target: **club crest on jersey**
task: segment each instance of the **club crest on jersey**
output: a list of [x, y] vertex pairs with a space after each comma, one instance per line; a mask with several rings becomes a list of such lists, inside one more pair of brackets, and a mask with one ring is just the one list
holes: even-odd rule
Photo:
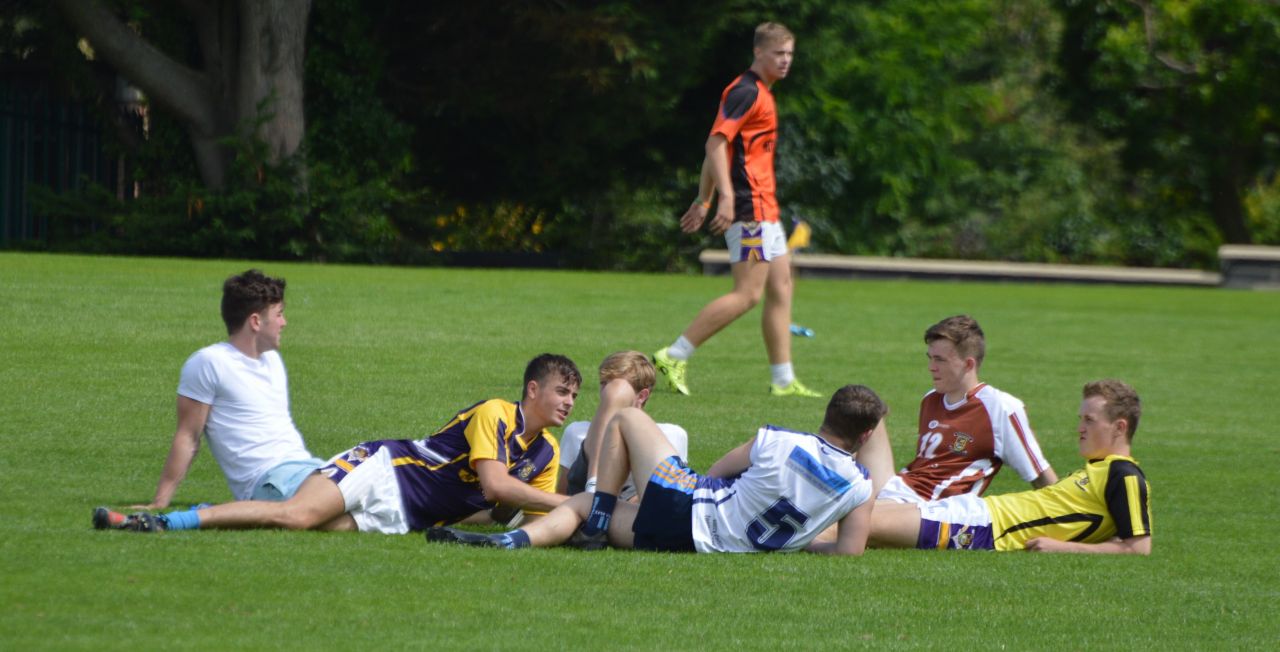
[[369, 457], [369, 451], [363, 446], [357, 446], [349, 451], [346, 456], [346, 460], [349, 462], [358, 463], [363, 461]]
[[522, 481], [527, 483], [533, 474], [534, 471], [534, 467], [532, 463], [528, 461], [523, 461], [514, 471], [515, 476]]
[[1089, 478], [1087, 475], [1083, 475], [1074, 482], [1082, 491], [1087, 491], [1087, 486], [1089, 483]]
[[461, 481], [467, 483], [472, 483], [478, 481], [478, 477], [475, 473], [464, 467], [458, 471], [458, 476]]
[[951, 445], [951, 450], [956, 453], [963, 453], [974, 438], [972, 436], [962, 432], [956, 432], [953, 436], [953, 441]]
[[968, 549], [973, 542], [974, 536], [973, 532], [968, 529], [968, 526], [963, 528], [952, 537], [952, 541], [955, 547], [959, 549]]

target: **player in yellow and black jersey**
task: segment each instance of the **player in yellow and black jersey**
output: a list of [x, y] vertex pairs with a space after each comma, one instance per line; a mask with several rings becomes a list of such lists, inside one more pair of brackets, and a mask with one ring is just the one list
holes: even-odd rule
[[982, 498], [968, 494], [919, 505], [903, 504], [879, 504], [873, 515], [873, 536], [875, 545], [929, 549], [977, 549], [1150, 554], [1152, 529], [1149, 483], [1130, 451], [1142, 409], [1139, 397], [1130, 385], [1114, 379], [1085, 384], [1079, 416], [1079, 451], [1087, 466], [1042, 489]]

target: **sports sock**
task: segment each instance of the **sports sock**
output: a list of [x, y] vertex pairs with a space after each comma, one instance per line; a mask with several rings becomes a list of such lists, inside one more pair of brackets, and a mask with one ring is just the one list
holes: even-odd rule
[[527, 533], [522, 529], [517, 529], [504, 533], [492, 535], [495, 541], [505, 548], [513, 549], [531, 547], [531, 540]]
[[786, 363], [770, 365], [772, 379], [772, 383], [780, 387], [785, 387], [791, 384], [795, 379], [792, 363], [788, 362]]
[[591, 509], [582, 529], [584, 535], [593, 536], [603, 532], [607, 532], [616, 503], [617, 499], [616, 495], [601, 492], [597, 491], [593, 496]]
[[696, 348], [685, 336], [681, 335], [677, 339], [672, 345], [667, 348], [667, 352], [670, 357], [677, 360], [688, 360], [693, 354]]
[[160, 515], [159, 518], [164, 521], [163, 525], [166, 530], [180, 530], [195, 529], [199, 528], [200, 520], [197, 511], [189, 509], [171, 512], [167, 514]]

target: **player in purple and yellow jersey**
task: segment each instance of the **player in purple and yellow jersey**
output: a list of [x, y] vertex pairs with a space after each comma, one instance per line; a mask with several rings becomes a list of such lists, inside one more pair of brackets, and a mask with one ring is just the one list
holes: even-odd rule
[[285, 502], [246, 501], [157, 516], [147, 513], [124, 516], [101, 507], [94, 513], [94, 527], [136, 530], [280, 528], [291, 529], [345, 530], [402, 533], [457, 521], [498, 504], [526, 510], [527, 514], [544, 514], [568, 498], [555, 492], [559, 467], [559, 447], [547, 428], [562, 426], [572, 411], [582, 378], [575, 364], [565, 356], [544, 354], [533, 359], [525, 370], [523, 398], [518, 404], [495, 398], [462, 410], [435, 434], [419, 440], [382, 440], [363, 443], [335, 457], [305, 480], [294, 497]]
[[756, 27], [753, 65], [724, 90], [717, 115], [706, 144], [698, 196], [680, 220], [682, 229], [689, 234], [698, 231], [706, 221], [712, 202], [719, 202], [708, 229], [715, 234], [723, 233], [729, 250], [734, 289], [706, 305], [672, 345], [656, 352], [652, 358], [674, 391], [688, 395], [687, 362], [697, 347], [755, 306], [763, 296], [762, 331], [771, 368], [771, 395], [821, 397], [797, 381], [791, 363], [791, 304], [793, 291], [790, 260], [775, 193], [774, 152], [777, 140], [777, 113], [770, 87], [788, 74], [794, 54], [794, 36], [785, 26], [770, 22]]

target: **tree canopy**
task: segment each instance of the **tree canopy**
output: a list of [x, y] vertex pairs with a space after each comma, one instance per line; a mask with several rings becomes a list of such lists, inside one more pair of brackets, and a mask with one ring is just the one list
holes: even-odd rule
[[[110, 73], [143, 90], [150, 105], [146, 134], [110, 129], [141, 190], [134, 198], [97, 190], [42, 198], [41, 211], [61, 227], [38, 247], [412, 263], [449, 258], [450, 252], [518, 252], [596, 268], [680, 269], [714, 239], [680, 236], [675, 219], [693, 194], [703, 145], [722, 87], [750, 64], [752, 28], [763, 20], [781, 20], [797, 34], [794, 73], [775, 87], [781, 120], [778, 171], [783, 214], [811, 222], [819, 250], [848, 253], [1162, 265], [1210, 265], [1219, 242], [1280, 242], [1280, 206], [1277, 67], [1280, 56], [1280, 3], [1243, 0], [884, 0], [873, 2], [714, 0], [700, 3], [613, 1], [423, 3], [406, 0], [185, 0], [56, 0], [56, 12], [35, 1], [3, 6], [0, 56], [11, 65], [47, 65], [59, 92], [99, 107], [105, 127], [118, 107], [100, 90]], [[82, 37], [96, 55], [91, 62], [71, 50]]]

